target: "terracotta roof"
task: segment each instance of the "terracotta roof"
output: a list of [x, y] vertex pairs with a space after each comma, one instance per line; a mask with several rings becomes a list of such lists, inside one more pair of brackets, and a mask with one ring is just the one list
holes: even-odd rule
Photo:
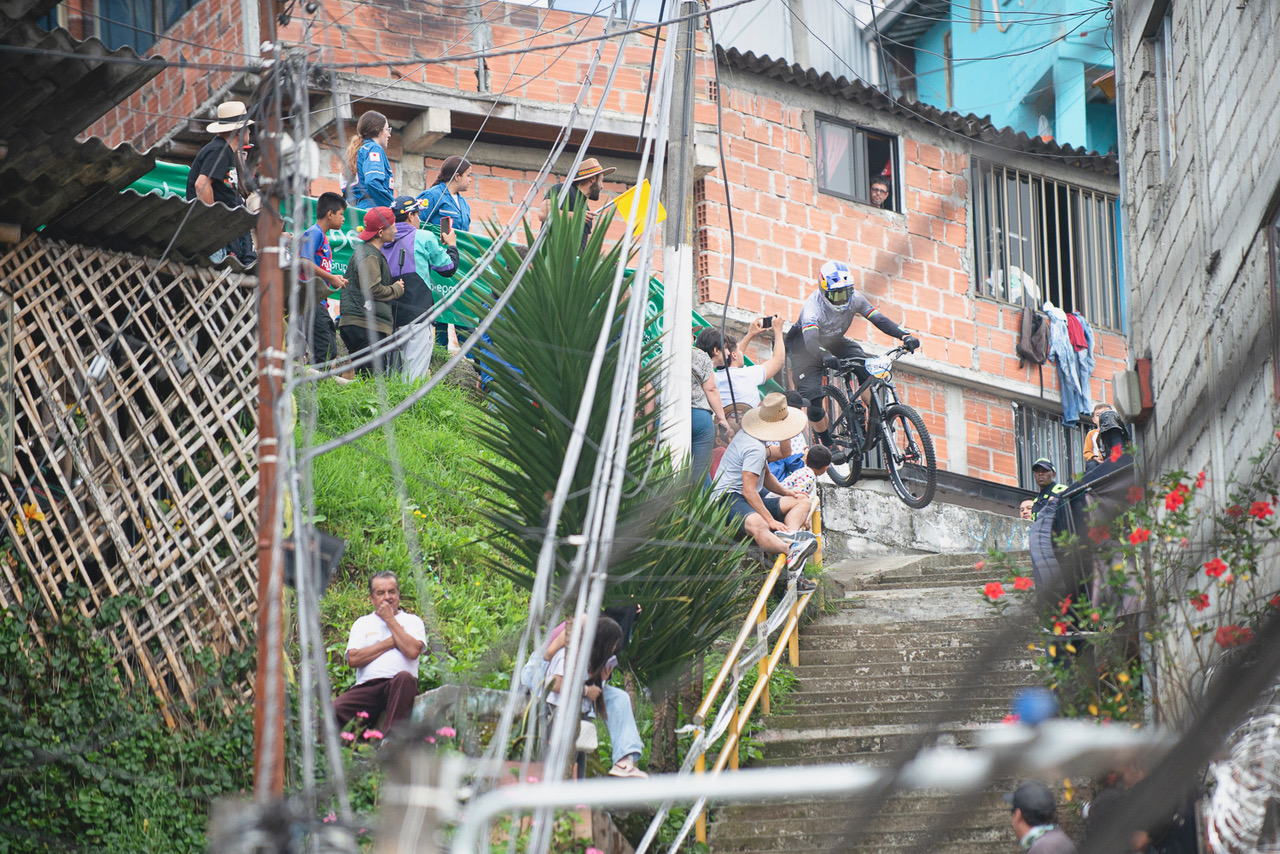
[[984, 146], [1052, 159], [1056, 162], [1108, 175], [1118, 175], [1118, 158], [1111, 154], [1104, 155], [1043, 140], [1009, 128], [997, 128], [989, 118], [943, 110], [926, 104], [893, 97], [885, 92], [859, 81], [824, 73], [779, 59], [717, 47], [718, 58], [730, 67], [847, 100], [911, 121], [922, 123], [963, 137]]

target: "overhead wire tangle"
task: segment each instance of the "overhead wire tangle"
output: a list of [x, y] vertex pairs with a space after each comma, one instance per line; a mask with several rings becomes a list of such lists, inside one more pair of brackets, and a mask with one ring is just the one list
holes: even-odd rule
[[[1070, 12], [1042, 12], [1030, 10], [1001, 9], [999, 14], [1015, 19], [1010, 22], [1026, 27], [1047, 25], [1058, 23], [1064, 20], [1070, 20], [1082, 15], [1092, 15], [1110, 8], [1108, 4], [1101, 4]], [[907, 11], [899, 11], [896, 16], [900, 17], [944, 23], [966, 23], [982, 25], [995, 22], [994, 17], [977, 18], [952, 15], [948, 17], [936, 16]], [[1016, 20], [1021, 15], [1029, 20]], [[953, 3], [953, 7], [969, 9]]]
[[[1014, 51], [988, 56], [963, 57], [959, 58], [954, 57], [950, 60], [953, 66], [996, 61], [1023, 56], [1042, 50], [1063, 41], [1081, 29], [1103, 10], [1090, 13], [1069, 30], [1056, 36], [1041, 44], [1035, 45], [1022, 50]], [[898, 46], [908, 48], [918, 53], [929, 55], [942, 59], [947, 59], [941, 54], [933, 51], [918, 47], [913, 44], [896, 40], [877, 31], [877, 39], [887, 41]]]

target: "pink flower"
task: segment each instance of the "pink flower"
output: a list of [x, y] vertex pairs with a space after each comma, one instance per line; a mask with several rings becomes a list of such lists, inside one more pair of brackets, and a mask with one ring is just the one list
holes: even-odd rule
[[525, 779], [527, 783], [535, 784], [539, 782], [539, 778], [535, 776], [529, 776]]
[[1032, 578], [1029, 576], [1019, 576], [1014, 580], [1013, 585], [1014, 589], [1018, 591], [1023, 591], [1031, 589], [1034, 583]]
[[993, 601], [999, 599], [1005, 592], [1003, 585], [999, 582], [992, 581], [985, 585], [983, 594]]
[[1228, 568], [1227, 564], [1219, 558], [1215, 558], [1204, 564], [1204, 568], [1208, 576], [1216, 578], [1220, 577], [1225, 573]]
[[436, 735], [448, 738], [456, 737], [456, 731], [454, 728], [447, 726], [443, 726], [436, 731]]
[[604, 854], [603, 850], [593, 847], [587, 847], [585, 854]]
[[1206, 472], [1202, 469], [1198, 474], [1195, 483], [1196, 489], [1203, 489], [1205, 485], [1206, 479]]
[[356, 717], [363, 719], [369, 719], [369, 712], [362, 710], [356, 712]]
[[1002, 719], [1001, 723], [1008, 724], [1019, 723], [1020, 719], [1018, 715], [1013, 713], [1007, 715]]
[[322, 818], [322, 822], [327, 823], [331, 823], [336, 822], [337, 818], [335, 813], [331, 811], [327, 815]]
[[1131, 533], [1128, 539], [1131, 544], [1136, 545], [1140, 544], [1149, 540], [1151, 532], [1147, 529], [1138, 527]]
[[343, 740], [350, 742], [354, 741], [356, 737], [353, 733], [349, 732], [343, 732], [339, 734]]
[[428, 736], [425, 740], [429, 743], [432, 744], [436, 743], [436, 739], [432, 736]]
[[380, 731], [371, 729], [364, 730], [363, 737], [366, 739], [382, 739], [383, 735]]

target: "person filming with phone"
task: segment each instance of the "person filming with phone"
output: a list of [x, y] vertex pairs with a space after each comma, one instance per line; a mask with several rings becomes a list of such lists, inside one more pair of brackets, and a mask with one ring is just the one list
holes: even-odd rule
[[[741, 342], [727, 334], [722, 337], [718, 329], [705, 329], [698, 335], [697, 346], [710, 357], [715, 368], [715, 377], [722, 404], [727, 410], [745, 410], [757, 407], [761, 399], [759, 387], [777, 375], [785, 364], [786, 350], [781, 324], [775, 323], [775, 316], [755, 318]], [[773, 340], [772, 353], [764, 363], [746, 366], [744, 353], [752, 341], [770, 332]]]
[[[818, 289], [803, 303], [798, 320], [788, 332], [787, 349], [791, 356], [791, 373], [794, 386], [806, 403], [811, 427], [819, 443], [830, 444], [829, 425], [823, 405], [822, 379], [824, 369], [838, 369], [842, 360], [867, 356], [858, 343], [845, 337], [856, 316], [863, 316], [885, 334], [902, 341], [908, 352], [913, 352], [920, 347], [920, 340], [876, 309], [864, 295], [855, 289], [852, 273], [845, 262], [831, 260], [822, 265], [818, 278]], [[854, 369], [860, 384], [870, 376], [860, 363]]]

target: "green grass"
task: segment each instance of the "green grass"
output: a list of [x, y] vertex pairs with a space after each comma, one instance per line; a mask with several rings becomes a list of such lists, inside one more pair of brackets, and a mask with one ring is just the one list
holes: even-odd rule
[[[341, 661], [348, 631], [355, 618], [370, 611], [367, 582], [374, 571], [391, 570], [399, 577], [404, 608], [425, 618], [434, 654], [422, 662], [419, 681], [423, 690], [463, 678], [487, 684], [504, 684], [512, 664], [500, 652], [527, 615], [527, 593], [500, 575], [479, 570], [492, 555], [489, 527], [480, 513], [477, 460], [488, 455], [474, 438], [476, 431], [501, 429], [457, 387], [441, 384], [394, 422], [395, 455], [403, 469], [404, 505], [398, 495], [386, 433], [381, 429], [316, 460], [313, 469], [317, 526], [349, 543], [341, 565], [322, 600], [321, 616], [332, 663], [331, 673], [339, 690], [354, 680], [354, 672]], [[368, 378], [343, 385], [323, 383], [317, 392], [316, 444], [354, 429], [383, 411], [377, 382]], [[394, 406], [418, 388], [418, 383], [389, 378], [386, 382], [387, 403]], [[415, 562], [409, 544], [416, 543], [420, 559]], [[299, 406], [305, 414], [309, 402], [303, 399]]]

